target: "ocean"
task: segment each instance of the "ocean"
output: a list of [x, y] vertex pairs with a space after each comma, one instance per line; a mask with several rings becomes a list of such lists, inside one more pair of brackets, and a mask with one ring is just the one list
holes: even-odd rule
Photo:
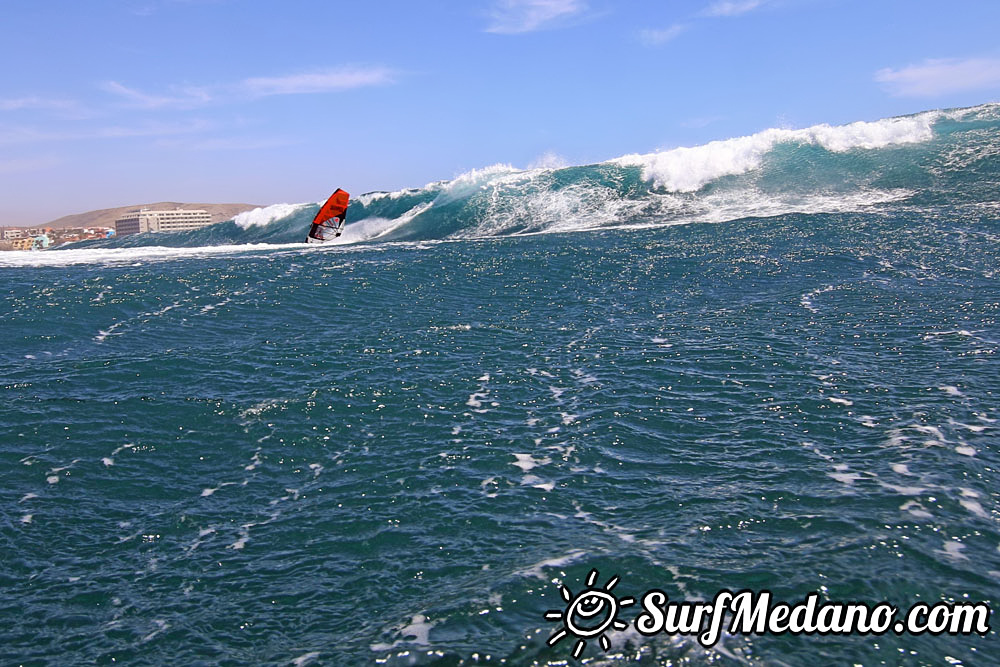
[[[1000, 104], [841, 125], [788, 129], [587, 165], [524, 170], [498, 165], [416, 189], [355, 196], [344, 237], [321, 247], [301, 243], [319, 203], [274, 205], [194, 232], [135, 236], [31, 253], [0, 253], [2, 304], [0, 484], [0, 662], [7, 664], [657, 664], [1000, 664], [995, 634], [727, 632], [711, 647], [689, 634], [642, 634], [636, 630], [643, 592], [658, 589], [675, 601], [707, 601], [722, 589], [764, 591], [791, 605], [816, 592], [824, 603], [984, 603], [994, 610], [1000, 596], [1000, 407]], [[568, 595], [613, 583], [622, 628], [556, 639]]]

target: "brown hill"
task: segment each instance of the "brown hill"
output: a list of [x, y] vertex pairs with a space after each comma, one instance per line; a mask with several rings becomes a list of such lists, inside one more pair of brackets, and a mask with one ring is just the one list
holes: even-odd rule
[[159, 202], [158, 203], [144, 204], [105, 209], [64, 216], [51, 222], [40, 225], [38, 227], [64, 228], [69, 227], [90, 227], [97, 226], [114, 228], [115, 220], [126, 212], [142, 208], [147, 208], [155, 210], [171, 210], [179, 208], [183, 209], [204, 210], [209, 211], [213, 223], [229, 220], [239, 213], [257, 208], [257, 205], [234, 203], [217, 204], [195, 203]]

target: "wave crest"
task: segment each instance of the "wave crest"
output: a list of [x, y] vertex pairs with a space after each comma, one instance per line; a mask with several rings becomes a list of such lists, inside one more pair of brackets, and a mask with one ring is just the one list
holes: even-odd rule
[[782, 129], [769, 129], [753, 135], [713, 142], [695, 147], [684, 147], [646, 154], [631, 154], [609, 161], [620, 166], [637, 166], [643, 169], [643, 178], [671, 192], [695, 192], [711, 182], [725, 176], [740, 175], [759, 168], [765, 155], [782, 143], [817, 145], [831, 152], [844, 152], [856, 149], [872, 150], [889, 146], [927, 141], [933, 137], [933, 122], [941, 116], [940, 112], [928, 112], [914, 116], [886, 119], [873, 122], [861, 121], [842, 126], [819, 125], [800, 130]]
[[[614, 227], [649, 227], [704, 222], [711, 223], [790, 214], [849, 213], [872, 207], [950, 205], [958, 196], [965, 205], [993, 204], [1000, 181], [994, 158], [1000, 151], [1000, 104], [927, 113], [838, 126], [818, 125], [803, 129], [774, 128], [743, 137], [640, 155], [626, 155], [598, 164], [567, 166], [553, 156], [524, 171], [506, 163], [488, 166], [418, 188], [364, 194], [352, 199], [349, 223], [335, 244], [393, 241], [420, 241], [590, 230]], [[286, 244], [301, 244], [319, 203], [285, 203], [260, 208], [240, 214], [232, 221], [189, 232], [144, 235], [78, 244], [77, 249], [125, 249], [152, 246], [200, 248]], [[65, 255], [78, 251], [67, 249], [54, 253]]]
[[258, 208], [238, 214], [232, 221], [243, 229], [259, 226], [264, 226], [278, 220], [290, 217], [309, 204], [293, 204], [281, 203]]

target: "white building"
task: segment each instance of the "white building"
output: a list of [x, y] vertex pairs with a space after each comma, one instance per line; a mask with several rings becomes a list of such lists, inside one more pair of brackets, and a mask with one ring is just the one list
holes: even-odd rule
[[149, 232], [167, 232], [193, 230], [212, 224], [210, 213], [204, 210], [185, 210], [181, 209], [161, 211], [145, 209], [139, 209], [127, 213], [116, 220], [116, 235], [121, 236]]
[[12, 240], [33, 237], [41, 235], [45, 233], [45, 229], [35, 228], [4, 228], [2, 231], [2, 240]]

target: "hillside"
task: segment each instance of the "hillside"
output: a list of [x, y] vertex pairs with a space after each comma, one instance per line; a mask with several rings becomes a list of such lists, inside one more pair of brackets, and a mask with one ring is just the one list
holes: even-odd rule
[[100, 226], [113, 228], [116, 219], [126, 212], [141, 208], [172, 210], [178, 208], [207, 210], [211, 215], [213, 223], [231, 219], [239, 213], [257, 208], [257, 205], [234, 203], [215, 204], [197, 203], [157, 202], [158, 203], [142, 204], [97, 210], [84, 213], [68, 215], [47, 223], [37, 226], [55, 228]]

